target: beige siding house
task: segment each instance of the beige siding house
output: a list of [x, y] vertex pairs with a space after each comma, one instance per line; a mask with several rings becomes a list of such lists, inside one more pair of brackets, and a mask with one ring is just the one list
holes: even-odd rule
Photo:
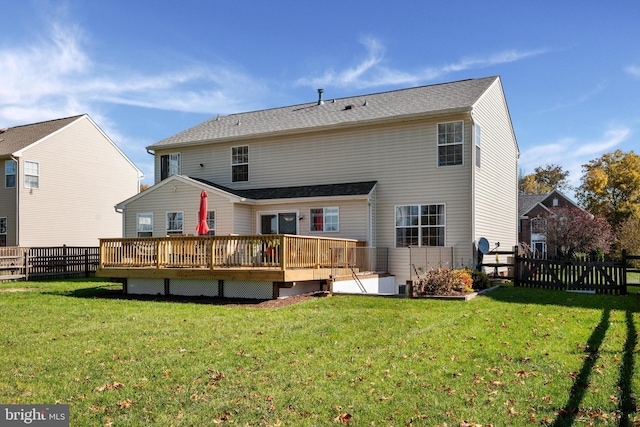
[[15, 127], [0, 130], [0, 160], [4, 174], [4, 181], [0, 188], [0, 245], [29, 247], [42, 246], [97, 246], [101, 235], [122, 235], [122, 216], [113, 208], [116, 203], [138, 193], [142, 173], [118, 148], [87, 114], [72, 117]]
[[[368, 247], [387, 248], [388, 270], [395, 278], [395, 285], [403, 284], [411, 275], [410, 247], [450, 247], [452, 255], [447, 267], [474, 267], [476, 262], [476, 243], [482, 236], [507, 248], [517, 244], [517, 161], [519, 152], [500, 78], [493, 76], [483, 78], [335, 99], [323, 99], [320, 92], [317, 101], [293, 106], [216, 117], [146, 148], [155, 155], [155, 185], [148, 190], [118, 204], [117, 208], [124, 212], [124, 237], [163, 236], [173, 233], [194, 234], [201, 191], [207, 191], [212, 227], [216, 236], [282, 234], [355, 239]], [[176, 230], [175, 215], [180, 217], [180, 228]]]

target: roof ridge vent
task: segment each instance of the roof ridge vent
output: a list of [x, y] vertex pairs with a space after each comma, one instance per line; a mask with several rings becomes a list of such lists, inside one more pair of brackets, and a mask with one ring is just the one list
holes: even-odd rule
[[324, 89], [320, 88], [318, 90], [317, 88], [318, 96], [318, 100], [317, 105], [323, 105], [324, 103], [323, 98], [322, 100], [322, 95], [324, 91]]

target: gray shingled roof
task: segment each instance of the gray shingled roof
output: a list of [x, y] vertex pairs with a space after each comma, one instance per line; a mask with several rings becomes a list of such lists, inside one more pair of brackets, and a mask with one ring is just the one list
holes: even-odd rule
[[298, 131], [324, 127], [346, 125], [394, 118], [436, 114], [470, 109], [479, 98], [499, 77], [488, 77], [405, 89], [338, 99], [325, 99], [324, 105], [318, 105], [317, 101], [305, 104], [216, 117], [149, 146], [148, 149], [157, 149], [179, 145], [269, 134], [274, 133]]
[[369, 194], [375, 185], [377, 181], [370, 181], [364, 182], [318, 185], [271, 188], [252, 189], [238, 190], [225, 187], [203, 179], [192, 177], [188, 177], [210, 186], [246, 199], [259, 200], [268, 200], [294, 198], [317, 197], [342, 196], [365, 195]]
[[528, 212], [536, 205], [544, 200], [550, 193], [540, 195], [526, 194], [520, 194], [518, 197], [518, 208], [519, 216], [525, 215]]
[[78, 119], [82, 115], [31, 124], [18, 126], [0, 130], [0, 156], [7, 156], [27, 147], [32, 144]]

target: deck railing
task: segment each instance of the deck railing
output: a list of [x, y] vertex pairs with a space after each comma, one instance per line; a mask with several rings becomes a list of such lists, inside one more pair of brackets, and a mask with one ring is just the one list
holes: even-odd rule
[[336, 259], [332, 260], [332, 250], [340, 248], [345, 251], [356, 246], [357, 240], [286, 235], [213, 236], [171, 236], [159, 238], [124, 238], [100, 239], [100, 268], [218, 268], [268, 268], [285, 270], [295, 268], [330, 268], [336, 265]]

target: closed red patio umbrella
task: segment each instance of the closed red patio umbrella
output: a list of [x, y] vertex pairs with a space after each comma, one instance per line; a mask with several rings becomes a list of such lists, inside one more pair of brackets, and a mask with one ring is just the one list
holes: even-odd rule
[[200, 205], [198, 219], [198, 223], [196, 227], [196, 230], [199, 235], [206, 235], [209, 231], [209, 227], [207, 223], [207, 216], [208, 206], [207, 199], [208, 195], [206, 191], [203, 190], [201, 193]]

